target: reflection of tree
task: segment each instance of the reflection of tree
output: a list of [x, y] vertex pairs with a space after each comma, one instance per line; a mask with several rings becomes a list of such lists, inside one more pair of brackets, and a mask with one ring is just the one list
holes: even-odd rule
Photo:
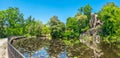
[[[79, 58], [94, 58], [93, 50], [92, 50], [86, 46], [80, 43], [78, 39], [71, 39], [67, 40], [61, 39], [63, 40], [57, 39], [49, 40], [45, 40], [37, 38], [25, 38], [23, 39], [18, 40], [14, 41], [13, 40], [13, 44], [20, 52], [25, 53], [26, 53], [30, 56], [26, 56], [30, 58], [34, 52], [35, 53], [37, 51], [41, 50], [42, 47], [47, 47], [46, 51], [48, 52], [50, 57], [53, 58], [53, 57], [58, 58], [58, 57], [61, 53], [62, 52], [66, 52], [67, 57], [70, 58], [78, 57]], [[100, 46], [104, 55], [101, 56], [101, 58], [119, 58], [120, 56], [120, 48], [116, 47], [116, 45], [115, 46], [111, 46], [107, 44], [104, 44], [100, 45]], [[117, 44], [119, 46], [120, 44]]]
[[[43, 40], [39, 38], [24, 38], [24, 39], [17, 40], [13, 45], [22, 53], [27, 53], [29, 55], [29, 57], [31, 57], [33, 53], [41, 49], [44, 46], [44, 47], [48, 45], [46, 45], [47, 43], [45, 43], [48, 42], [47, 40]], [[45, 46], [44, 45], [45, 45]]]
[[80, 43], [79, 40], [75, 39], [73, 40], [66, 40], [71, 42], [70, 43], [66, 48], [66, 50], [68, 58], [72, 58], [75, 57], [82, 58], [80, 57], [84, 58], [88, 58], [91, 57], [93, 52], [92, 51], [91, 49], [90, 49], [86, 46]]
[[120, 44], [112, 45], [112, 46], [109, 44], [102, 43], [101, 46], [102, 52], [103, 50], [104, 55], [101, 56], [101, 58], [120, 58], [120, 48], [116, 46], [118, 45], [119, 47]]
[[56, 57], [57, 58], [60, 53], [64, 51], [65, 47], [64, 43], [60, 40], [56, 39], [57, 40], [54, 39], [50, 41], [50, 47], [49, 45], [47, 52], [48, 50], [49, 55], [52, 57]]

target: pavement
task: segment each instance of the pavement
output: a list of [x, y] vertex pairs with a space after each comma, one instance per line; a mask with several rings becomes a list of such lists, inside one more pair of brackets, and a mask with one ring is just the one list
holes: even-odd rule
[[3, 38], [5, 39], [0, 39], [0, 58], [8, 58], [8, 54], [7, 47], [7, 38]]

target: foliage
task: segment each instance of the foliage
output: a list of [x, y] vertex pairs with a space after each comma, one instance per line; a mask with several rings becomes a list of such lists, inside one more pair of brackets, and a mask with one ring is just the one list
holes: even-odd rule
[[[46, 33], [46, 35], [50, 34], [52, 37], [53, 38], [60, 38], [64, 37], [71, 38], [78, 38], [80, 33], [81, 33], [87, 30], [88, 29], [88, 25], [86, 25], [87, 21], [86, 23], [87, 19], [87, 15], [89, 13], [90, 13], [91, 10], [89, 5], [86, 6], [80, 9], [84, 10], [80, 12], [84, 12], [84, 14], [86, 14], [86, 15], [81, 14], [80, 13], [78, 14], [74, 17], [69, 17], [67, 20], [66, 27], [64, 23], [59, 20], [57, 16], [54, 16], [51, 18], [50, 19], [48, 27], [46, 24], [46, 26], [42, 24], [42, 22], [34, 20], [36, 19], [31, 17], [33, 16], [30, 16], [26, 19], [24, 19], [24, 15], [21, 13], [20, 12], [18, 8], [13, 8], [11, 7], [6, 10], [0, 11], [1, 15], [0, 16], [0, 22], [1, 22], [0, 26], [0, 30], [1, 34], [0, 35], [3, 35], [0, 37], [15, 36], [19, 35], [32, 36], [40, 36], [44, 34], [45, 35]], [[89, 10], [86, 10], [87, 9]]]
[[4, 34], [3, 29], [4, 31], [3, 25], [4, 25], [3, 21], [4, 23], [5, 14], [4, 16], [4, 11], [0, 11], [0, 37], [4, 37], [2, 35]]
[[78, 21], [79, 31], [79, 33], [82, 33], [88, 30], [89, 28], [89, 22], [91, 18], [92, 8], [88, 3], [87, 5], [78, 9], [78, 12], [75, 16], [75, 17]]
[[30, 16], [31, 17], [27, 17], [29, 18], [25, 20], [23, 16], [25, 16], [21, 13], [20, 12], [18, 8], [13, 8], [11, 7], [6, 10], [0, 11], [0, 34], [1, 32], [0, 37], [14, 36], [29, 35], [33, 36], [38, 35], [40, 36], [41, 32], [41, 28], [42, 24], [40, 21], [36, 21], [35, 19]]
[[26, 33], [24, 34], [30, 34], [32, 36], [37, 35], [35, 36], [40, 36], [41, 35], [42, 25], [43, 25], [42, 22], [38, 21], [34, 21], [36, 20], [30, 16], [31, 17], [28, 17], [25, 21], [25, 27], [23, 28], [25, 28], [24, 32]]
[[[18, 8], [11, 8], [11, 7], [5, 10], [1, 10], [0, 13], [0, 37], [15, 36], [19, 36], [23, 35], [30, 36], [35, 36], [48, 35], [50, 34], [52, 38], [56, 39], [57, 38], [62, 38], [62, 37], [74, 39], [79, 38], [79, 35], [84, 32], [88, 30], [89, 28], [89, 22], [91, 18], [91, 14], [92, 10], [91, 6], [89, 4], [83, 7], [79, 8], [78, 13], [73, 17], [71, 17], [67, 18], [66, 24], [60, 21], [57, 16], [54, 16], [49, 20], [48, 25], [43, 25], [41, 21], [37, 21], [36, 19], [31, 16], [30, 16], [26, 19], [25, 19], [23, 14], [21, 13], [20, 12]], [[120, 36], [120, 15], [119, 17], [120, 13], [120, 8], [113, 3], [109, 3], [105, 5], [98, 13], [99, 19], [101, 19], [101, 21], [105, 24], [103, 25], [101, 31], [102, 29], [101, 35], [107, 43], [117, 43], [115, 42], [119, 43], [120, 38], [119, 34]]]
[[70, 17], [67, 19], [66, 26], [65, 36], [68, 38], [78, 38], [80, 34], [81, 33], [82, 33], [88, 30], [89, 28], [89, 21], [87, 17], [87, 15], [82, 14], [80, 10], [79, 13], [76, 14], [75, 17]]
[[99, 17], [104, 24], [102, 27], [102, 29], [101, 36], [104, 37], [105, 37], [104, 40], [110, 43], [118, 42], [117, 41], [119, 38], [120, 40], [120, 35], [119, 37], [120, 33], [120, 22], [119, 24], [120, 20], [120, 15], [119, 17], [120, 13], [120, 8], [113, 3], [109, 3], [107, 4], [103, 7], [101, 11], [99, 11]]
[[23, 15], [24, 14], [20, 13], [18, 8], [8, 8], [8, 9], [3, 12], [5, 12], [4, 15], [5, 15], [3, 23], [3, 28], [5, 29], [2, 31], [6, 33], [2, 34], [3, 36], [3, 37], [17, 35], [22, 35], [23, 33], [23, 27], [22, 26], [24, 22]]
[[77, 20], [78, 25], [79, 33], [82, 33], [88, 30], [89, 29], [89, 25], [88, 20], [86, 15], [84, 15], [77, 13], [75, 16], [75, 17]]
[[60, 38], [58, 37], [63, 37], [63, 32], [64, 34], [65, 27], [64, 23], [59, 20], [57, 16], [52, 16], [54, 17], [50, 18], [49, 25], [51, 33], [50, 33], [53, 39]]
[[[22, 35], [29, 36], [49, 36], [49, 33], [52, 38], [53, 39], [57, 39], [62, 40], [59, 38], [66, 38], [68, 39], [64, 39], [63, 42], [55, 41], [55, 40], [50, 43], [46, 43], [47, 41], [45, 43], [39, 42], [42, 40], [35, 38], [23, 39], [17, 42], [16, 40], [16, 43], [18, 44], [14, 44], [12, 45], [17, 46], [18, 49], [26, 47], [26, 50], [28, 50], [28, 52], [33, 52], [40, 49], [42, 47], [41, 44], [50, 44], [49, 49], [50, 47], [49, 54], [52, 50], [55, 51], [59, 51], [57, 52], [56, 52], [56, 55], [60, 53], [62, 50], [62, 49], [58, 47], [63, 45], [60, 43], [64, 43], [70, 47], [65, 48], [70, 50], [65, 50], [68, 52], [72, 55], [72, 54], [76, 56], [74, 56], [74, 58], [81, 55], [76, 55], [77, 54], [81, 54], [78, 52], [81, 52], [81, 47], [77, 45], [81, 44], [80, 43], [79, 39], [76, 38], [79, 38], [79, 35], [85, 32], [89, 29], [89, 22], [91, 18], [91, 14], [92, 10], [91, 6], [89, 4], [85, 6], [80, 8], [78, 11], [78, 13], [73, 17], [68, 17], [66, 23], [61, 22], [58, 18], [59, 17], [55, 16], [51, 17], [48, 23], [48, 25], [42, 24], [42, 22], [37, 20], [31, 16], [30, 16], [26, 19], [25, 19], [23, 14], [21, 13], [20, 12], [18, 8], [9, 8], [6, 10], [4, 10], [0, 11], [0, 37], [15, 36], [24, 36]], [[109, 43], [112, 47], [112, 45], [118, 48], [120, 48], [120, 15], [120, 7], [117, 6], [113, 3], [109, 3], [105, 5], [98, 13], [99, 18], [103, 23], [100, 34], [103, 39], [104, 42], [108, 44]], [[91, 36], [87, 36], [86, 34], [83, 38], [84, 40], [88, 40], [92, 42], [94, 40], [90, 39], [93, 37]], [[88, 47], [84, 46], [83, 47], [82, 49], [86, 49]], [[55, 53], [53, 52], [52, 51], [51, 55], [54, 55]], [[120, 53], [116, 53], [118, 54], [119, 57], [120, 55]], [[29, 44], [33, 44], [34, 45], [29, 45]], [[74, 50], [75, 50], [76, 48], [76, 51], [71, 51]], [[40, 45], [39, 47], [36, 45]], [[54, 47], [55, 49], [51, 48]], [[78, 48], [75, 47], [77, 46]], [[59, 46], [56, 46], [57, 45]], [[24, 49], [23, 50], [24, 52]]]
[[66, 28], [65, 35], [67, 38], [78, 38], [79, 36], [79, 30], [78, 26], [77, 19], [73, 17], [69, 17], [67, 20], [66, 24]]
[[50, 30], [48, 26], [47, 25], [43, 25], [42, 27], [41, 34], [42, 34], [46, 36], [50, 34]]
[[82, 14], [86, 15], [88, 20], [92, 19], [91, 18], [92, 7], [88, 4], [87, 5], [78, 9], [79, 12], [77, 13]]
[[84, 8], [84, 15], [86, 15], [90, 21], [91, 18], [91, 15], [92, 9], [90, 5], [88, 3]]

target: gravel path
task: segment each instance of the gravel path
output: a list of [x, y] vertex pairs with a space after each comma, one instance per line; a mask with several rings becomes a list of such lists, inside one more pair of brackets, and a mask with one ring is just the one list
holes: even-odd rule
[[3, 39], [0, 39], [0, 58], [8, 58], [7, 47], [7, 38]]

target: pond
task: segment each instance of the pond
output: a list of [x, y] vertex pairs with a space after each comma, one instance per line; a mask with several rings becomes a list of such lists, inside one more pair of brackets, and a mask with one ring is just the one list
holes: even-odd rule
[[[94, 51], [85, 45], [81, 43], [80, 43], [79, 39], [56, 39], [50, 40], [38, 38], [23, 38], [25, 39], [21, 39], [14, 42], [13, 45], [27, 58], [95, 58], [95, 56]], [[101, 50], [102, 50], [103, 54], [103, 55], [99, 57], [101, 58], [120, 58], [120, 48], [112, 47], [111, 47], [108, 45], [103, 43], [99, 45]]]

